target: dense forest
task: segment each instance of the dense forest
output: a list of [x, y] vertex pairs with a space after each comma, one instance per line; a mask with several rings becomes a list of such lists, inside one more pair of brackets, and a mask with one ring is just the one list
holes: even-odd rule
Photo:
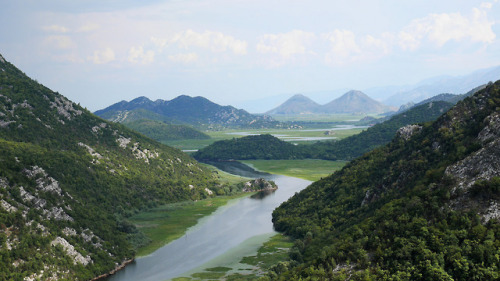
[[350, 162], [340, 171], [313, 184], [284, 203], [272, 213], [275, 229], [297, 238], [291, 253], [292, 261], [278, 264], [264, 279], [281, 280], [498, 280], [500, 276], [500, 215], [498, 207], [500, 196], [500, 80], [459, 103], [436, 121], [417, 126], [408, 126], [398, 132], [397, 136], [388, 144]]
[[233, 160], [234, 159], [242, 160], [259, 159], [293, 159], [301, 154], [300, 148], [290, 143], [288, 143], [268, 134], [262, 135], [253, 135], [240, 138], [235, 138], [228, 140], [224, 140], [218, 141], [194, 153], [193, 157], [199, 160], [204, 161]]
[[384, 122], [375, 125], [360, 133], [338, 141], [325, 141], [307, 145], [302, 144], [298, 145], [294, 145], [278, 139], [270, 135], [256, 136], [251, 136], [216, 142], [200, 150], [192, 156], [199, 160], [212, 160], [210, 161], [237, 159], [241, 160], [258, 159], [303, 159], [307, 158], [331, 160], [352, 160], [377, 147], [389, 143], [396, 134], [397, 130], [406, 125], [425, 122], [434, 120], [448, 110], [453, 104], [443, 101], [436, 101], [420, 105], [402, 113], [396, 115]]
[[172, 140], [195, 139], [208, 139], [211, 137], [195, 129], [186, 125], [169, 124], [164, 122], [152, 120], [144, 119], [124, 123], [125, 126], [133, 130], [143, 134], [155, 140], [160, 142]]
[[0, 280], [23, 280], [29, 277], [33, 279], [87, 280], [108, 272], [124, 261], [133, 258], [135, 246], [147, 243], [145, 238], [126, 218], [138, 210], [173, 201], [200, 199], [225, 192], [226, 188], [220, 184], [214, 174], [201, 166], [193, 159], [180, 151], [161, 144], [118, 124], [111, 123], [95, 116], [85, 109], [31, 79], [0, 56]]

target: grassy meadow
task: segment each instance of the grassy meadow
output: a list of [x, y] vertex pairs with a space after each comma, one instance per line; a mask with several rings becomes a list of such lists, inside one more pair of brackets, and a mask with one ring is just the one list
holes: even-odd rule
[[250, 160], [240, 161], [260, 171], [300, 178], [312, 181], [315, 181], [325, 177], [342, 168], [347, 162], [345, 161], [333, 161], [314, 159], [307, 159], [303, 160]]
[[[130, 221], [152, 241], [147, 245], [138, 249], [137, 256], [144, 256], [149, 254], [172, 241], [183, 236], [188, 228], [196, 225], [199, 219], [212, 213], [220, 207], [226, 205], [229, 200], [249, 195], [249, 193], [241, 193], [229, 196], [219, 196], [197, 201], [187, 201], [168, 204], [164, 205], [145, 211], [140, 212], [129, 218]], [[217, 171], [219, 177], [222, 182], [232, 185], [249, 179], [243, 177], [237, 176], [221, 171], [210, 165], [201, 164], [214, 171]]]
[[[246, 134], [272, 134], [284, 140], [288, 140], [293, 143], [311, 143], [319, 140], [299, 140], [302, 138], [308, 138], [327, 137], [331, 139], [342, 139], [361, 132], [365, 128], [359, 128], [335, 130], [330, 130], [336, 126], [331, 125], [324, 128], [311, 130], [307, 129], [277, 129], [255, 130], [236, 130], [214, 131], [205, 131], [204, 133], [208, 134], [211, 138], [209, 139], [195, 139], [179, 140], [163, 141], [164, 144], [183, 150], [197, 150], [207, 146], [217, 141], [222, 140], [242, 137]], [[331, 132], [327, 136], [325, 132]]]

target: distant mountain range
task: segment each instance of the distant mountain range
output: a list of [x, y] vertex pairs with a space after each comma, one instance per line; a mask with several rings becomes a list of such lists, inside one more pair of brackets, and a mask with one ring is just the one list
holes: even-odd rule
[[385, 98], [383, 102], [388, 105], [397, 106], [411, 102], [417, 103], [423, 100], [442, 93], [463, 94], [471, 89], [488, 83], [500, 79], [500, 66], [479, 70], [467, 75], [459, 76], [440, 76], [424, 80], [415, 85], [410, 86], [392, 87], [385, 90], [386, 93], [394, 93], [387, 98]]
[[340, 97], [326, 104], [322, 105], [315, 102], [304, 95], [298, 94], [289, 99], [279, 106], [265, 113], [267, 114], [328, 114], [351, 113], [382, 113], [394, 110], [394, 109], [379, 102], [371, 98], [362, 92], [353, 90], [346, 93]]
[[[495, 81], [500, 79], [500, 66], [478, 70], [466, 75], [458, 76], [438, 76], [423, 80], [415, 84], [399, 85], [385, 85], [362, 89], [362, 92], [374, 99], [381, 102], [386, 105], [398, 107], [411, 102], [418, 103], [428, 98], [444, 93], [459, 94], [463, 94], [473, 88], [486, 84], [491, 81]], [[269, 96], [263, 98], [251, 100], [239, 103], [239, 107], [254, 113], [262, 113], [276, 107], [285, 99], [296, 93], [280, 94]], [[322, 104], [327, 102], [341, 95], [347, 91], [345, 88], [341, 89], [337, 89], [306, 92], [301, 92], [302, 95], [306, 96], [316, 102]]]
[[104, 109], [96, 111], [95, 114], [101, 117], [114, 122], [126, 123], [128, 118], [141, 119], [149, 119], [167, 121], [176, 124], [188, 124], [197, 128], [216, 129], [232, 127], [245, 128], [261, 128], [278, 127], [282, 124], [269, 116], [253, 115], [244, 110], [238, 109], [231, 106], [222, 106], [212, 102], [204, 97], [193, 97], [182, 95], [170, 100], [160, 100], [152, 101], [146, 97], [139, 97], [129, 102], [125, 101], [119, 102]]

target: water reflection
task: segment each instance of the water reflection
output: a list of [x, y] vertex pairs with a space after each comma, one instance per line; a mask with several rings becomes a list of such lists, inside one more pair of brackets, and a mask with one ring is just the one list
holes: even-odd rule
[[261, 200], [270, 195], [273, 195], [275, 193], [276, 189], [272, 189], [274, 190], [266, 190], [260, 191], [255, 194], [251, 196], [250, 197], [250, 198], [255, 199]]

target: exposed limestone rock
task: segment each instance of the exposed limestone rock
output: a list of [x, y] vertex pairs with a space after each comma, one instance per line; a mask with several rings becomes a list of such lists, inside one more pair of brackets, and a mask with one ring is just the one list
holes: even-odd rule
[[488, 208], [483, 216], [484, 221], [487, 222], [492, 219], [500, 219], [500, 208], [499, 204], [495, 201], [491, 201], [490, 204], [489, 208]]
[[11, 205], [7, 202], [2, 199], [1, 201], [0, 199], [0, 206], [5, 210], [10, 213], [16, 212], [17, 210], [17, 208]]
[[43, 168], [36, 166], [32, 166], [31, 169], [24, 169], [23, 171], [29, 178], [33, 178], [39, 174], [42, 174], [43, 177], [46, 177], [47, 175]]
[[7, 179], [2, 177], [0, 177], [0, 188], [7, 189], [5, 188], [9, 187], [9, 184]]
[[213, 191], [209, 190], [211, 189], [205, 188], [205, 193], [206, 191], [208, 195], [213, 195]]
[[139, 143], [135, 142], [132, 151], [137, 159], [144, 159], [146, 163], [150, 164], [149, 163], [149, 159], [153, 158], [157, 158], [159, 157], [159, 153], [155, 151], [155, 152], [149, 151], [151, 150], [145, 149], [141, 150], [139, 147]]
[[54, 207], [49, 210], [45, 210], [43, 211], [47, 218], [53, 218], [56, 220], [71, 221], [71, 222], [75, 220], [70, 216], [64, 212], [64, 210], [60, 207]]
[[458, 190], [467, 191], [477, 180], [489, 180], [493, 177], [500, 176], [500, 162], [497, 160], [500, 159], [500, 139], [496, 139], [488, 144], [483, 148], [462, 160], [446, 168], [445, 174], [455, 179], [457, 183], [456, 187], [452, 191], [453, 194]]
[[486, 118], [485, 119], [485, 123], [489, 124], [488, 125], [484, 127], [478, 135], [478, 138], [483, 144], [489, 141], [500, 137], [500, 113], [496, 112]]
[[8, 127], [9, 124], [17, 122], [15, 121], [6, 121], [0, 120], [0, 127], [4, 128]]
[[121, 136], [115, 141], [118, 142], [120, 147], [125, 148], [126, 148], [129, 143], [131, 142], [131, 138], [126, 138], [122, 136]]
[[252, 180], [245, 183], [243, 188], [243, 192], [250, 192], [259, 191], [274, 190], [278, 188], [278, 186], [272, 181], [268, 181], [262, 178], [257, 178], [259, 179]]
[[51, 106], [51, 108], [56, 108], [59, 114], [65, 117], [66, 119], [71, 120], [72, 117], [75, 116], [81, 115], [83, 112], [80, 110], [76, 110], [73, 106], [73, 102], [72, 102], [61, 96], [56, 96], [55, 101], [56, 102], [50, 102]]
[[51, 177], [46, 177], [44, 178], [40, 178], [36, 180], [37, 185], [38, 189], [39, 189], [45, 192], [49, 192], [54, 193], [60, 196], [62, 196], [62, 191], [59, 185], [58, 181]]
[[55, 246], [60, 245], [62, 246], [67, 255], [73, 258], [73, 263], [76, 265], [78, 263], [85, 265], [89, 264], [92, 260], [91, 260], [90, 256], [83, 257], [83, 255], [75, 250], [73, 245], [72, 245], [65, 239], [61, 237], [57, 237], [51, 242], [51, 246]]
[[121, 123], [125, 120], [126, 120], [129, 114], [129, 111], [119, 111], [121, 112], [117, 112], [117, 114], [115, 118], [109, 121], [111, 121], [117, 123]]
[[73, 236], [77, 235], [77, 233], [75, 229], [67, 227], [66, 227], [62, 230], [63, 234], [65, 234], [67, 236]]
[[78, 145], [86, 148], [88, 152], [91, 156], [96, 158], [98, 159], [102, 159], [103, 157], [102, 155], [97, 152], [91, 147], [83, 143], [79, 142]]
[[[81, 236], [85, 242], [90, 243], [95, 247], [101, 248], [102, 246], [101, 241], [102, 243], [102, 239], [97, 236], [89, 229], [85, 229], [81, 234]], [[93, 241], [93, 240], [97, 241], [95, 244]]]
[[43, 237], [47, 237], [49, 234], [49, 233], [46, 227], [38, 223], [37, 226], [37, 228], [41, 230], [42, 231], [42, 235]]
[[416, 125], [409, 125], [402, 127], [397, 131], [396, 136], [401, 138], [406, 141], [410, 139], [412, 135], [419, 132], [422, 128], [422, 126]]

